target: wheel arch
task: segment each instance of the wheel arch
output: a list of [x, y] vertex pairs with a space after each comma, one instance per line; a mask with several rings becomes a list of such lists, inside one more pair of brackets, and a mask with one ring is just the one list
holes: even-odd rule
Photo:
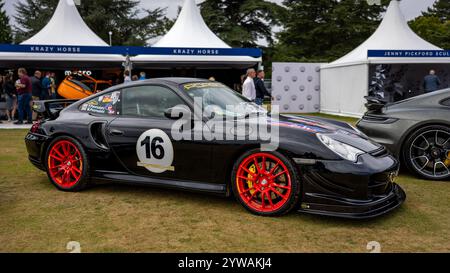
[[86, 149], [86, 148], [82, 141], [80, 141], [80, 139], [73, 135], [69, 133], [63, 132], [58, 132], [56, 133], [55, 133], [50, 136], [49, 137], [42, 146], [41, 151], [41, 161], [43, 164], [45, 169], [47, 169], [47, 158], [46, 158], [48, 150], [49, 147], [52, 142], [59, 137], [70, 137], [78, 141], [82, 147]]
[[440, 120], [432, 121], [434, 120], [430, 121], [426, 121], [422, 122], [416, 124], [410, 128], [408, 130], [402, 137], [400, 141], [400, 146], [398, 152], [398, 156], [403, 163], [405, 162], [404, 155], [403, 151], [406, 144], [406, 142], [416, 131], [426, 127], [433, 126], [445, 126], [450, 128], [450, 122]]
[[[232, 175], [234, 166], [237, 162], [238, 159], [246, 153], [252, 150], [257, 149], [261, 147], [260, 145], [249, 145], [244, 147], [243, 147], [236, 151], [231, 158], [230, 162], [227, 166], [226, 173], [226, 178], [225, 178], [227, 182], [226, 184], [227, 190], [227, 195], [228, 197], [233, 195], [231, 188], [231, 184], [233, 181]], [[282, 149], [277, 149], [276, 152], [280, 153], [292, 162], [293, 166], [296, 167], [294, 163], [291, 158], [291, 154], [286, 150]]]

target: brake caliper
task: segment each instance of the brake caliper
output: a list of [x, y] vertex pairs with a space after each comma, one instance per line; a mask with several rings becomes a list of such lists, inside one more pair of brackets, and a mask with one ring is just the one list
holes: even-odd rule
[[450, 167], [450, 151], [448, 151], [447, 154], [446, 159], [444, 163], [447, 167]]
[[[252, 182], [255, 177], [256, 170], [256, 166], [254, 165], [252, 165], [249, 169], [250, 172], [252, 172], [252, 174], [248, 174], [247, 178], [248, 176], [247, 184], [249, 188], [249, 189], [253, 188], [253, 182]], [[250, 190], [250, 194], [253, 195], [255, 191], [255, 189], [251, 189], [253, 190]]]

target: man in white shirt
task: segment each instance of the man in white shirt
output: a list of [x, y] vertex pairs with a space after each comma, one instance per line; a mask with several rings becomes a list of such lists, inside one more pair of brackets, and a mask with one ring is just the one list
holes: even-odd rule
[[130, 76], [130, 72], [129, 70], [125, 70], [124, 75], [124, 83], [130, 83], [132, 81]]
[[256, 90], [254, 80], [255, 76], [256, 78], [256, 73], [255, 69], [248, 69], [247, 72], [247, 77], [243, 84], [243, 96], [252, 101], [255, 101], [256, 97]]

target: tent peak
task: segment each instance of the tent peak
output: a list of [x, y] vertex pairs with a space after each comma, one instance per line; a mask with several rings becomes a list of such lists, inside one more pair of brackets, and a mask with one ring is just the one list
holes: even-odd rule
[[417, 35], [409, 26], [400, 8], [400, 0], [392, 0], [389, 5], [382, 21], [376, 31], [365, 42], [348, 54], [332, 63], [328, 66], [340, 65], [349, 63], [360, 63], [368, 61], [368, 50], [440, 50], [442, 49], [426, 41]]
[[92, 31], [86, 24], [79, 13], [73, 0], [59, 0], [58, 6], [50, 20], [45, 27], [31, 38], [23, 42], [24, 45], [65, 45], [88, 46], [109, 46], [105, 42]]
[[185, 0], [183, 7], [174, 25], [166, 35], [152, 47], [174, 47], [197, 48], [231, 48], [211, 31], [204, 21], [199, 8], [195, 2], [195, 0]]

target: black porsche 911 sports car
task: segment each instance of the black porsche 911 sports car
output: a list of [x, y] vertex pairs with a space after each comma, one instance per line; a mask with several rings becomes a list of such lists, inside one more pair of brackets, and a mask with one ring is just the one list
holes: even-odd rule
[[[143, 81], [115, 87], [80, 101], [53, 101], [37, 102], [33, 109], [45, 117], [33, 126], [25, 139], [30, 161], [41, 170], [46, 171], [51, 182], [59, 189], [65, 191], [80, 191], [96, 181], [107, 181], [148, 185], [204, 192], [229, 196], [234, 195], [247, 210], [258, 215], [275, 216], [284, 214], [294, 209], [309, 213], [350, 218], [371, 218], [389, 212], [402, 204], [406, 197], [404, 192], [394, 181], [399, 169], [399, 162], [388, 153], [385, 147], [373, 142], [348, 124], [316, 118], [292, 116], [276, 116], [265, 111], [222, 84], [198, 79], [168, 78]], [[220, 117], [233, 125], [224, 131], [238, 137], [231, 139], [211, 139], [202, 134], [193, 138], [180, 138], [173, 129], [183, 116], [193, 114], [188, 123], [183, 124], [193, 136], [199, 131], [214, 132]], [[244, 119], [251, 125], [261, 125], [261, 118], [269, 123], [271, 130], [278, 132], [278, 147], [273, 150], [262, 148], [269, 140], [244, 138], [254, 127], [250, 126], [239, 135], [236, 125]], [[201, 98], [201, 109], [213, 106], [209, 114], [195, 112], [199, 106], [197, 98]], [[230, 105], [242, 110], [230, 113]], [[251, 119], [256, 112], [259, 119]], [[183, 107], [185, 112], [177, 113]]]
[[375, 141], [384, 145], [405, 164], [411, 172], [423, 178], [431, 180], [446, 180], [450, 179], [450, 89], [447, 89], [422, 95], [396, 103], [388, 104], [380, 98], [372, 97], [368, 97], [368, 102], [366, 105], [369, 110], [358, 123], [357, 126], [360, 130]]

